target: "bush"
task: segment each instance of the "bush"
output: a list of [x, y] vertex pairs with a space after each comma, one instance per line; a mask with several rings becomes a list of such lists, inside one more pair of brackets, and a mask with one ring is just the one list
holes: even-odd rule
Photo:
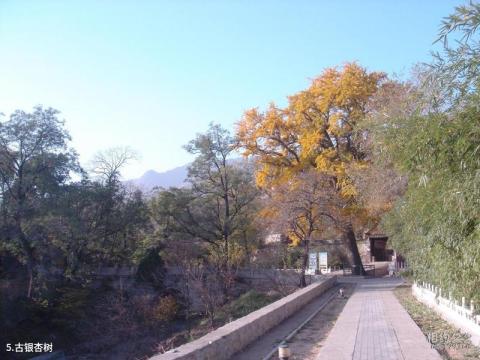
[[287, 249], [285, 256], [283, 260], [283, 267], [288, 268], [286, 269], [296, 268], [300, 268], [301, 266], [303, 251], [301, 248], [297, 247], [292, 247], [288, 246]]
[[159, 322], [168, 322], [174, 319], [177, 314], [179, 307], [177, 302], [175, 298], [171, 295], [161, 297], [158, 301], [157, 304], [153, 306], [151, 313], [153, 319]]
[[254, 290], [250, 290], [228, 304], [222, 312], [222, 316], [229, 317], [235, 319], [245, 316], [252, 312], [261, 308], [279, 299], [281, 295], [275, 294], [271, 295]]
[[409, 184], [405, 197], [398, 202], [392, 212], [383, 220], [383, 226], [391, 235], [392, 243], [396, 250], [407, 258], [415, 278], [439, 286], [445, 291], [451, 291], [454, 297], [459, 298], [463, 296], [478, 302], [480, 298], [479, 284], [480, 264], [477, 260], [480, 255], [480, 222], [479, 218], [480, 180], [480, 158], [477, 153], [480, 148], [480, 110], [475, 106], [466, 106], [459, 111], [448, 115], [433, 115], [410, 119], [404, 123], [402, 128], [392, 130], [399, 139], [403, 139], [402, 146], [395, 154], [399, 166], [409, 176]]
[[136, 274], [137, 280], [146, 282], [150, 283], [160, 289], [163, 285], [164, 273], [165, 275], [164, 263], [162, 259], [159, 254], [159, 249], [157, 248], [148, 249], [145, 255], [140, 261]]
[[55, 312], [59, 317], [64, 318], [79, 318], [83, 316], [85, 309], [88, 305], [91, 297], [91, 290], [87, 288], [80, 288], [66, 287], [57, 290], [59, 295], [56, 300], [54, 306]]

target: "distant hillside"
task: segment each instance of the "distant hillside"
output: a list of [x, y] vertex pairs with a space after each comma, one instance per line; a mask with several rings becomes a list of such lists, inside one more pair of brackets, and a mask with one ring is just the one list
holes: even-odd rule
[[[188, 168], [190, 164], [188, 164], [163, 172], [158, 172], [154, 170], [149, 170], [143, 174], [140, 178], [128, 180], [124, 183], [131, 184], [145, 191], [149, 191], [156, 187], [161, 187], [165, 188], [174, 187], [181, 187], [185, 185], [185, 180], [188, 173]], [[243, 158], [235, 158], [227, 161], [232, 165], [244, 167], [251, 163], [251, 161]]]
[[189, 163], [188, 164], [163, 172], [158, 172], [154, 170], [149, 170], [143, 174], [140, 178], [134, 179], [127, 181], [127, 183], [133, 184], [141, 189], [146, 190], [150, 190], [156, 187], [161, 187], [165, 188], [174, 187], [179, 187], [183, 186], [187, 175]]

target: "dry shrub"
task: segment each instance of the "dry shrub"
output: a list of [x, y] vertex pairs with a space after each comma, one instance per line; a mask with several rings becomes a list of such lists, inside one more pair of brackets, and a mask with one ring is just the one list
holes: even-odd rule
[[171, 295], [166, 295], [168, 296], [161, 297], [155, 305], [151, 309], [151, 315], [154, 320], [158, 322], [168, 322], [174, 319], [178, 311], [179, 307], [177, 302], [175, 298]]
[[88, 326], [81, 329], [83, 338], [88, 341], [89, 350], [103, 351], [133, 337], [148, 334], [161, 333], [167, 330], [166, 326], [176, 315], [179, 307], [173, 295], [169, 295], [159, 297], [152, 294], [133, 295], [129, 296], [126, 294], [113, 292], [104, 294], [95, 305], [93, 311], [95, 314], [95, 318], [91, 320]]

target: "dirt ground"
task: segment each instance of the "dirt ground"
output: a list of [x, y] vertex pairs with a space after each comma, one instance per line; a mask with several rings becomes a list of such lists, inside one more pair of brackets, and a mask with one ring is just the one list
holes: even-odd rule
[[395, 294], [399, 301], [420, 328], [427, 338], [435, 340], [431, 342], [433, 347], [439, 352], [443, 359], [449, 360], [480, 359], [480, 349], [472, 344], [468, 335], [463, 333], [443, 319], [434, 311], [422, 303], [415, 299], [411, 292], [411, 284], [396, 287]]
[[292, 353], [291, 360], [315, 360], [323, 344], [334, 325], [336, 320], [352, 293], [354, 288], [354, 284], [342, 284], [342, 286], [345, 290], [345, 298], [336, 297], [327, 305], [288, 342]]
[[[317, 315], [291, 339], [288, 342], [294, 354], [290, 359], [314, 359], [322, 340], [325, 338], [332, 327], [337, 317], [341, 312], [351, 293], [354, 285], [350, 284], [342, 284], [326, 291], [323, 295], [313, 300], [298, 311], [293, 315], [285, 320], [248, 346], [241, 352], [233, 356], [230, 360], [255, 360], [264, 359], [271, 351], [273, 354], [271, 359], [278, 359], [277, 350], [280, 343], [293, 331], [297, 328], [312, 314], [326, 303], [327, 303]], [[338, 295], [338, 290], [342, 286], [345, 290], [345, 294], [347, 298], [341, 299]], [[328, 301], [333, 294], [334, 298]]]

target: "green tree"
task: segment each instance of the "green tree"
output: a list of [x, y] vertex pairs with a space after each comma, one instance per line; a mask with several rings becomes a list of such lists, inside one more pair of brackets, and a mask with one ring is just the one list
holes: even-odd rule
[[76, 153], [68, 147], [70, 137], [58, 117], [58, 111], [50, 108], [44, 109], [38, 105], [31, 114], [17, 109], [11, 116], [9, 120], [0, 125], [0, 176], [2, 192], [2, 241], [7, 248], [14, 252], [18, 252], [21, 259], [26, 264], [29, 280], [27, 296], [31, 297], [36, 265], [36, 261], [40, 253], [39, 245], [45, 242], [46, 229], [42, 222], [45, 212], [69, 180], [72, 172], [80, 172]]
[[184, 147], [191, 153], [197, 155], [194, 161], [189, 168], [187, 180], [188, 186], [184, 188], [172, 188], [168, 190], [160, 191], [152, 203], [152, 213], [164, 235], [169, 236], [180, 234], [191, 239], [198, 240], [208, 245], [210, 255], [221, 269], [228, 270], [238, 259], [238, 252], [241, 243], [246, 241], [245, 234], [251, 232], [249, 225], [254, 215], [255, 202], [258, 192], [253, 183], [251, 164], [245, 162], [239, 163], [231, 159], [234, 149], [234, 141], [227, 131], [217, 125], [212, 124], [206, 133], [200, 134]]
[[64, 274], [82, 282], [89, 273], [100, 266], [132, 265], [141, 259], [143, 253], [141, 249], [144, 238], [151, 234], [148, 205], [140, 191], [129, 191], [121, 185], [115, 191], [101, 183], [86, 180], [81, 183], [70, 184], [62, 196], [58, 200], [55, 208], [50, 210], [49, 231], [51, 242], [57, 248], [61, 250], [64, 257]]

